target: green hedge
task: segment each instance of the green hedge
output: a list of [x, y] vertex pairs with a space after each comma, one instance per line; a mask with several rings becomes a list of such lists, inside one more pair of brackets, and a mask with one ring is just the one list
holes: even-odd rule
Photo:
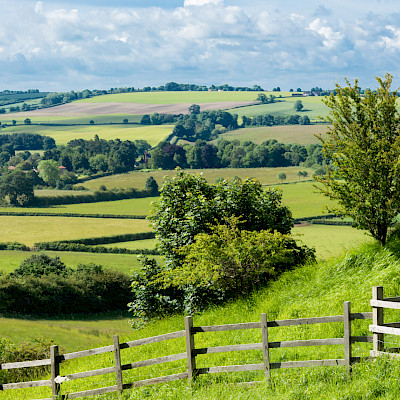
[[29, 251], [30, 249], [29, 247], [21, 243], [17, 242], [1, 242], [0, 245], [0, 250], [16, 250]]
[[154, 194], [147, 190], [139, 190], [132, 188], [124, 190], [98, 191], [93, 193], [74, 195], [46, 196], [33, 197], [32, 205], [37, 207], [44, 206], [68, 204], [75, 204], [99, 202], [108, 201], [112, 201], [135, 198], [154, 197]]
[[342, 226], [355, 226], [354, 222], [352, 221], [335, 220], [325, 219], [314, 219], [309, 222], [312, 224], [329, 225]]
[[66, 217], [71, 217], [94, 218], [99, 218], [108, 219], [106, 218], [115, 219], [146, 219], [147, 215], [126, 215], [104, 214], [93, 214], [71, 213], [64, 213], [32, 212], [28, 212], [30, 211], [25, 212], [17, 211], [19, 212], [14, 212], [0, 211], [0, 215], [9, 216], [43, 216]]

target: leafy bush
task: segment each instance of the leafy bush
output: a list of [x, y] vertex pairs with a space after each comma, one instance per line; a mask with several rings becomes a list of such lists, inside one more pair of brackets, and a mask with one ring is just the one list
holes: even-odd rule
[[53, 258], [45, 254], [41, 254], [39, 255], [33, 255], [22, 262], [18, 268], [14, 271], [13, 276], [32, 276], [39, 277], [44, 275], [48, 275], [52, 274], [64, 276], [71, 272], [60, 259], [58, 256]]
[[[0, 364], [6, 363], [26, 361], [45, 359], [50, 358], [50, 347], [54, 342], [50, 339], [38, 338], [33, 341], [25, 341], [18, 345], [5, 338], [0, 338]], [[24, 368], [0, 371], [0, 384], [30, 380], [34, 380], [49, 371], [49, 367], [45, 367]]]

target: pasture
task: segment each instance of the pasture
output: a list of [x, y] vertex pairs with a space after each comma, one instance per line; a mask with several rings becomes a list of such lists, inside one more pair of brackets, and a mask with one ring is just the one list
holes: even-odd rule
[[218, 141], [220, 139], [224, 139], [230, 141], [234, 140], [245, 141], [251, 141], [257, 144], [261, 144], [263, 141], [274, 139], [281, 143], [288, 144], [295, 143], [304, 145], [315, 144], [320, 144], [320, 140], [314, 135], [319, 134], [324, 134], [327, 130], [328, 125], [315, 124], [317, 125], [286, 125], [267, 127], [253, 127], [243, 128], [221, 134], [214, 142]]
[[144, 220], [122, 219], [108, 219], [86, 218], [68, 217], [22, 216], [0, 216], [0, 226], [2, 226], [0, 233], [0, 242], [15, 241], [31, 246], [36, 242], [47, 241], [67, 240], [93, 237], [142, 232], [147, 232], [151, 231], [148, 221]]
[[93, 139], [96, 134], [101, 139], [110, 140], [114, 139], [127, 140], [144, 140], [148, 141], [150, 145], [154, 146], [171, 134], [173, 129], [173, 125], [160, 125], [152, 126], [123, 124], [117, 125], [95, 125], [61, 126], [27, 125], [18, 125], [11, 127], [2, 130], [2, 133], [34, 133], [49, 136], [55, 139], [57, 145], [65, 145], [70, 141], [74, 139], [83, 139], [88, 140]]
[[[280, 181], [277, 177], [277, 173], [284, 172], [287, 177], [285, 182], [296, 182], [299, 180], [298, 173], [300, 171], [306, 170], [311, 178], [313, 173], [312, 169], [300, 167], [281, 167], [276, 168], [236, 168], [214, 169], [201, 169], [203, 170], [190, 169], [185, 171], [189, 173], [201, 173], [204, 178], [210, 183], [215, 183], [217, 179], [223, 178], [232, 180], [238, 177], [242, 179], [249, 178], [256, 178], [264, 185], [278, 184]], [[126, 174], [116, 175], [100, 178], [88, 181], [82, 184], [86, 188], [93, 191], [98, 190], [101, 185], [105, 185], [108, 189], [117, 188], [133, 188], [143, 189], [147, 178], [151, 176], [155, 179], [161, 188], [164, 176], [172, 177], [176, 175], [176, 170], [140, 170], [130, 172]]]

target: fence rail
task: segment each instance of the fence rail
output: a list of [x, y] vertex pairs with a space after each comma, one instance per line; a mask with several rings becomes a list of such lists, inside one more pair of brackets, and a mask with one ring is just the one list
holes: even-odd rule
[[[51, 365], [51, 378], [47, 380], [2, 384], [0, 390], [4, 390], [44, 386], [51, 387], [52, 395], [51, 399], [57, 399], [61, 394], [62, 384], [67, 381], [109, 374], [113, 374], [116, 381], [114, 385], [67, 394], [69, 399], [73, 399], [88, 396], [122, 391], [130, 388], [178, 380], [187, 379], [189, 384], [199, 375], [229, 372], [254, 371], [263, 371], [267, 382], [271, 380], [271, 369], [342, 365], [350, 372], [352, 364], [362, 359], [352, 355], [352, 344], [357, 342], [372, 343], [376, 344], [372, 336], [351, 336], [351, 321], [358, 319], [373, 319], [373, 325], [377, 315], [375, 303], [373, 312], [351, 313], [350, 302], [343, 302], [343, 315], [267, 321], [267, 314], [261, 314], [261, 321], [257, 322], [204, 326], [194, 326], [192, 316], [185, 317], [185, 329], [176, 332], [120, 343], [117, 335], [113, 336], [113, 345], [59, 355], [58, 345], [50, 346], [50, 359], [1, 364], [0, 369], [6, 370]], [[278, 327], [285, 327], [327, 323], [344, 323], [344, 337], [283, 341], [268, 341], [269, 330]], [[270, 349], [316, 346], [333, 346], [344, 346], [344, 359], [331, 359], [277, 362], [270, 362]], [[185, 350], [180, 353], [139, 361], [135, 361], [125, 364], [121, 364], [121, 351], [127, 349], [148, 344], [158, 343], [184, 337], [186, 343]], [[253, 329], [261, 330], [262, 341], [258, 343], [236, 344], [221, 346], [195, 348], [195, 334], [203, 333]], [[197, 368], [196, 363], [196, 357], [202, 355], [251, 350], [262, 350], [263, 362], [250, 364], [216, 366]], [[128, 383], [123, 382], [123, 371], [187, 359], [187, 368], [185, 372], [151, 378]], [[114, 365], [105, 368], [63, 375], [61, 374], [60, 367], [62, 363], [83, 357], [98, 355], [106, 353], [114, 353]], [[379, 329], [399, 329], [392, 326], [383, 326], [383, 320]], [[375, 328], [374, 335], [383, 334]]]

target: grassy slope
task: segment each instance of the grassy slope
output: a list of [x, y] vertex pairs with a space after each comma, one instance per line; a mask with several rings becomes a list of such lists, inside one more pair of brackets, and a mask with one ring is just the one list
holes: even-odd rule
[[224, 139], [230, 141], [234, 140], [245, 141], [251, 141], [257, 144], [260, 144], [266, 140], [275, 139], [279, 142], [287, 144], [295, 143], [304, 145], [315, 144], [320, 144], [319, 140], [314, 134], [324, 133], [327, 129], [327, 125], [291, 125], [289, 126], [257, 127], [252, 127], [240, 129], [233, 131], [229, 131], [220, 135], [218, 139]]
[[100, 125], [78, 126], [53, 126], [31, 125], [20, 125], [2, 130], [2, 133], [35, 133], [52, 137], [55, 139], [57, 145], [66, 145], [70, 140], [81, 138], [87, 140], [93, 139], [96, 134], [102, 139], [110, 140], [118, 138], [121, 140], [147, 140], [153, 147], [172, 132], [173, 126], [171, 125], [147, 126], [122, 124], [120, 125]]
[[[351, 300], [353, 312], [370, 311], [371, 286], [383, 285], [387, 296], [399, 295], [400, 291], [400, 273], [399, 242], [392, 249], [388, 248], [382, 249], [373, 243], [341, 258], [302, 267], [284, 274], [266, 288], [246, 298], [207, 311], [194, 317], [195, 326], [203, 325], [259, 321], [261, 312], [266, 312], [269, 319], [280, 319], [341, 314], [343, 301]], [[272, 371], [273, 385], [269, 387], [262, 385], [244, 388], [227, 385], [228, 382], [255, 380], [263, 380], [262, 372], [232, 373], [201, 377], [192, 390], [187, 389], [186, 381], [133, 390], [123, 398], [138, 399], [146, 398], [195, 399], [321, 399], [396, 399], [398, 394], [398, 376], [400, 364], [393, 362], [389, 364], [382, 361], [377, 363], [364, 363], [355, 367], [352, 380], [347, 379], [343, 367], [307, 368], [296, 370]], [[269, 341], [335, 337], [341, 337], [343, 333], [343, 323], [284, 328], [269, 329]], [[271, 362], [294, 360], [343, 357], [342, 345], [325, 347], [285, 348], [271, 351]], [[197, 347], [216, 346], [231, 344], [259, 342], [261, 338], [258, 330], [197, 334], [195, 340]], [[123, 363], [180, 352], [184, 351], [184, 340], [178, 339], [164, 344], [155, 344], [123, 351]], [[262, 362], [261, 350], [198, 356], [197, 367]], [[142, 329], [125, 334], [121, 332], [121, 340], [131, 340], [183, 329], [183, 316], [179, 315], [158, 320]], [[185, 361], [178, 361], [167, 365], [124, 372], [125, 382], [154, 376], [162, 371], [170, 374], [185, 370]], [[62, 374], [113, 365], [110, 356], [96, 356], [89, 359], [81, 359], [62, 366]], [[82, 390], [107, 384], [116, 384], [112, 375], [105, 377], [70, 382], [62, 388], [69, 391]], [[353, 322], [353, 335], [368, 335], [368, 321]], [[353, 346], [353, 355], [368, 355], [371, 344], [357, 344]], [[33, 389], [29, 399], [47, 395], [46, 389]], [[387, 322], [395, 320], [394, 312], [388, 312], [385, 317]], [[392, 337], [388, 337], [389, 344], [397, 340]], [[118, 396], [109, 395], [102, 398], [113, 399]], [[5, 399], [17, 398], [6, 393]]]

